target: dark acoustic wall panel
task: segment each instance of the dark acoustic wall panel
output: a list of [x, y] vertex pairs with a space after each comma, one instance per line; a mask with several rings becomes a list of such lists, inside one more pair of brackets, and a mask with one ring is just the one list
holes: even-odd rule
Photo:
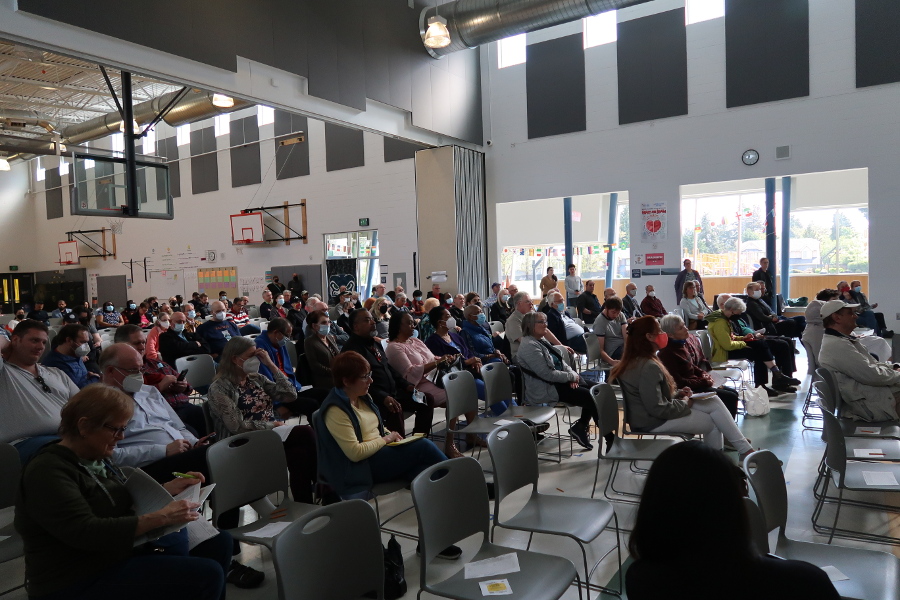
[[232, 187], [239, 187], [261, 183], [260, 147], [258, 142], [259, 138], [259, 129], [256, 115], [244, 118], [230, 121], [230, 151]]
[[325, 123], [326, 165], [326, 171], [333, 171], [364, 166], [364, 139], [362, 131], [347, 128], [329, 123]]
[[61, 178], [59, 168], [45, 169], [45, 176], [44, 185], [45, 189], [57, 188], [61, 186]]
[[801, 97], [809, 96], [809, 0], [726, 0], [725, 24], [726, 42], [726, 103], [728, 108]]
[[[276, 110], [275, 116], [276, 170], [276, 179], [280, 180], [309, 175], [310, 171], [309, 156], [308, 122], [306, 117], [282, 111]], [[306, 139], [303, 143], [296, 143], [284, 146], [280, 145], [280, 141], [296, 138], [299, 132], [303, 132]]]
[[45, 192], [46, 210], [47, 220], [52, 219], [61, 218], [64, 216], [63, 209], [63, 191], [61, 187], [56, 187]]
[[273, 34], [275, 53], [273, 66], [305, 77], [309, 77], [307, 45], [306, 41], [308, 37], [308, 18], [306, 4], [297, 0], [274, 0], [273, 5], [274, 25]]
[[[166, 159], [169, 172], [169, 192], [172, 197], [176, 198], [181, 196], [180, 173], [179, 153], [177, 143], [177, 138], [173, 136], [162, 140], [157, 140], [157, 156]], [[161, 173], [157, 173], [157, 199], [162, 200], [164, 192], [164, 179]]]
[[526, 79], [527, 119], [529, 139], [582, 131], [586, 130], [585, 65], [582, 34], [563, 37], [527, 46]]
[[308, 3], [309, 24], [307, 48], [309, 65], [309, 79], [308, 90], [311, 95], [364, 111], [366, 106], [365, 50], [363, 40], [362, 8], [364, 0], [345, 0], [341, 2], [320, 1]]
[[208, 127], [203, 129], [192, 131], [190, 144], [191, 156], [191, 171], [192, 193], [197, 194], [219, 190], [218, 173], [218, 165], [214, 127]]
[[384, 153], [384, 162], [391, 162], [415, 158], [415, 152], [424, 148], [424, 146], [388, 137], [383, 137]]
[[686, 29], [684, 9], [678, 9], [618, 23], [617, 60], [619, 121], [620, 125], [688, 114]]
[[896, 0], [856, 0], [856, 87], [864, 87], [889, 83], [900, 82], [900, 56], [897, 51], [900, 46], [900, 3]]

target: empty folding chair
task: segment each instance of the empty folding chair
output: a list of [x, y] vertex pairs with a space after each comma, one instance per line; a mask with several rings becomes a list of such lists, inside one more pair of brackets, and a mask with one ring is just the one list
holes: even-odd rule
[[[449, 425], [451, 420], [469, 413], [478, 413], [478, 404], [477, 389], [473, 374], [467, 371], [456, 371], [444, 375], [442, 380], [447, 398], [445, 411], [448, 427], [446, 435], [451, 436], [460, 433], [471, 435], [487, 434], [498, 426], [494, 423], [498, 418], [476, 418], [471, 422], [467, 422], [464, 427], [459, 427], [459, 421], [457, 421], [457, 429], [450, 430]], [[479, 456], [481, 450], [479, 445]]]
[[196, 390], [206, 389], [213, 382], [216, 372], [216, 365], [214, 360], [209, 354], [197, 354], [182, 357], [177, 359], [175, 365], [175, 369], [180, 372], [187, 370], [185, 379], [192, 388]]
[[[371, 593], [379, 600], [384, 598], [384, 554], [377, 520], [371, 506], [360, 500], [351, 500], [318, 508], [302, 516], [284, 530], [276, 540], [272, 550], [278, 585], [279, 600], [310, 598], [334, 600], [354, 600]], [[347, 568], [352, 568], [352, 576], [348, 576]]]
[[609, 372], [612, 366], [602, 361], [601, 351], [597, 335], [591, 331], [586, 331], [582, 336], [585, 342], [587, 350], [585, 370], [596, 370], [598, 373], [603, 372]]
[[813, 385], [821, 379], [817, 373], [819, 367], [816, 355], [808, 341], [801, 340], [807, 356], [807, 371], [810, 377], [810, 383], [803, 406], [803, 416], [801, 423], [805, 429], [821, 430], [820, 426], [811, 426], [807, 425], [807, 421], [821, 421], [821, 415], [815, 410], [817, 407], [813, 401], [812, 396], [815, 390]]
[[[497, 362], [483, 365], [480, 370], [485, 386], [485, 405], [488, 407], [498, 402], [508, 400], [513, 397], [513, 387], [509, 368], [505, 363]], [[507, 419], [512, 418], [527, 419], [536, 424], [548, 423], [557, 413], [552, 407], [536, 406], [524, 406], [518, 405], [509, 407], [499, 418]]]
[[[2, 443], [0, 447], [0, 511], [14, 506], [21, 476], [21, 464], [19, 454], [15, 447], [10, 444]], [[0, 528], [0, 564], [25, 556], [22, 538], [11, 521]], [[0, 592], [1, 595], [23, 587], [25, 583]]]
[[769, 549], [765, 539], [766, 546], [758, 549], [763, 552], [770, 552], [782, 558], [805, 561], [820, 567], [833, 566], [846, 575], [849, 579], [832, 582], [842, 598], [895, 600], [900, 599], [900, 560], [888, 553], [872, 550], [841, 547], [790, 539], [786, 535], [788, 504], [787, 488], [778, 458], [767, 449], [752, 454], [745, 459], [742, 469], [746, 472], [763, 518], [765, 535], [778, 528], [776, 547]]
[[[594, 498], [601, 462], [612, 462], [611, 468], [604, 490], [604, 495], [607, 499], [626, 503], [639, 504], [638, 500], [624, 499], [620, 496], [639, 498], [641, 494], [621, 491], [615, 488], [615, 479], [618, 473], [620, 463], [625, 462], [632, 463], [632, 471], [636, 472], [635, 465], [637, 461], [652, 462], [667, 448], [677, 443], [675, 439], [647, 439], [621, 438], [616, 434], [619, 424], [618, 405], [614, 391], [609, 384], [602, 383], [591, 387], [591, 394], [594, 400], [599, 420], [599, 429], [598, 444], [605, 446], [604, 438], [608, 435], [613, 435], [612, 443], [606, 451], [599, 449], [591, 497]], [[610, 490], [621, 497], [610, 496]]]
[[505, 326], [503, 322], [499, 321], [490, 321], [489, 324], [492, 333], [505, 333]]
[[[525, 599], [559, 599], [574, 581], [578, 584], [579, 598], [583, 598], [578, 574], [572, 562], [561, 557], [496, 545], [490, 542], [489, 505], [486, 482], [480, 464], [472, 458], [463, 457], [436, 464], [419, 474], [412, 483], [412, 495], [417, 514], [420, 550], [420, 591], [457, 600], [480, 600], [485, 596], [479, 583], [491, 579], [506, 579], [514, 597]], [[466, 579], [464, 567], [448, 578], [429, 584], [430, 564], [442, 550], [476, 534], [481, 534], [481, 543], [472, 561], [479, 561], [511, 553], [517, 554], [519, 570], [497, 576]]]
[[[492, 533], [492, 539], [496, 526], [530, 532], [527, 549], [529, 549], [534, 533], [538, 533], [568, 537], [577, 543], [582, 553], [586, 588], [590, 583], [590, 578], [597, 565], [589, 570], [585, 545], [595, 540], [613, 521], [618, 559], [619, 587], [618, 591], [599, 586], [602, 591], [620, 596], [623, 589], [621, 548], [617, 515], [609, 502], [599, 499], [543, 494], [538, 491], [539, 474], [535, 443], [530, 431], [524, 423], [516, 423], [495, 429], [488, 436], [488, 448], [495, 471], [494, 479], [495, 493]], [[519, 512], [512, 516], [503, 517], [501, 510], [502, 501], [511, 494], [525, 487], [530, 487], [531, 495]]]

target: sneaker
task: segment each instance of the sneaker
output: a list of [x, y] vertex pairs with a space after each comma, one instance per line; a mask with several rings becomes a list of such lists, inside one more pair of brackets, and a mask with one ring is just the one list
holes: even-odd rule
[[231, 565], [226, 578], [226, 582], [234, 584], [238, 588], [247, 589], [258, 588], [263, 582], [265, 577], [264, 573], [247, 566], [241, 564], [236, 561], [232, 561]]
[[[440, 552], [436, 557], [447, 560], [458, 560], [462, 554], [462, 550], [458, 547], [454, 545], [451, 545]], [[416, 554], [419, 555], [421, 554], [420, 547], [417, 543]]]
[[572, 437], [584, 448], [592, 451], [593, 447], [589, 440], [587, 433], [587, 428], [584, 426], [580, 426], [576, 423], [568, 429], [568, 434]]

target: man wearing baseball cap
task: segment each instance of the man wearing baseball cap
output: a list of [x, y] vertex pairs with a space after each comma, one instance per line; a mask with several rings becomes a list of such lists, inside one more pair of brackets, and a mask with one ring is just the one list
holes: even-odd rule
[[899, 419], [897, 406], [900, 401], [900, 371], [894, 363], [880, 362], [867, 352], [853, 332], [856, 325], [858, 304], [846, 304], [840, 300], [829, 300], [822, 305], [821, 312], [825, 331], [819, 356], [819, 364], [833, 373], [837, 381], [841, 400], [845, 403], [847, 410], [853, 417], [866, 421], [893, 421]]

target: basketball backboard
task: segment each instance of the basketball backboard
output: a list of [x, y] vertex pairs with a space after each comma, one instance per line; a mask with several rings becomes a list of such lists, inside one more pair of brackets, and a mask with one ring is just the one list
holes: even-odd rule
[[[126, 190], [125, 159], [95, 154], [85, 154], [75, 152], [73, 156], [74, 162], [74, 189], [71, 200], [71, 213], [75, 215], [112, 217], [124, 216], [122, 208], [127, 205]], [[173, 203], [169, 185], [169, 169], [163, 160], [153, 157], [143, 156], [136, 161], [137, 171], [139, 218], [174, 219]]]
[[64, 242], [58, 242], [59, 262], [60, 265], [71, 265], [80, 263], [78, 245], [78, 241], [68, 241]]
[[251, 212], [231, 215], [232, 239], [234, 245], [238, 245], [258, 243], [263, 243], [266, 241], [264, 236], [263, 215], [261, 212]]

